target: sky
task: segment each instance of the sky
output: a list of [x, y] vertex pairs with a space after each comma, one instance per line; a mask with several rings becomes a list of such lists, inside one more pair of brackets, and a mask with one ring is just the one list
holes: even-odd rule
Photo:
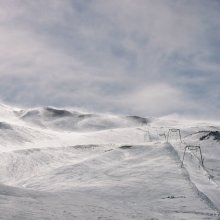
[[106, 0], [0, 0], [0, 98], [1, 102], [14, 105], [31, 107], [36, 106], [78, 107], [93, 111], [146, 116], [160, 116], [177, 114], [183, 117], [194, 117], [220, 119], [220, 0]]

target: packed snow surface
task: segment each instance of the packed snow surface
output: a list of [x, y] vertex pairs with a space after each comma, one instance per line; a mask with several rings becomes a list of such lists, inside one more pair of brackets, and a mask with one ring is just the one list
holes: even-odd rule
[[[81, 220], [109, 219], [116, 220], [139, 219], [143, 220], [176, 219], [220, 219], [220, 122], [175, 120], [168, 118], [147, 118], [135, 116], [118, 116], [107, 114], [93, 114], [72, 109], [59, 109], [51, 107], [28, 109], [13, 108], [5, 105], [0, 105], [0, 220], [7, 220], [11, 219], [22, 220], [48, 219], [55, 220]], [[183, 155], [186, 146], [200, 146], [202, 154], [197, 149], [186, 149], [184, 160]]]

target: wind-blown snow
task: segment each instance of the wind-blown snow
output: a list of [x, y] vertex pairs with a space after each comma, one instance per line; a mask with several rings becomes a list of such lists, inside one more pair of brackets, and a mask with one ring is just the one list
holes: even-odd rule
[[78, 131], [93, 131], [109, 129], [113, 128], [132, 127], [137, 126], [141, 124], [147, 124], [149, 120], [136, 116], [132, 116], [122, 117], [110, 115], [103, 115], [83, 113], [71, 110], [55, 109], [57, 108], [48, 107], [44, 108], [33, 109], [25, 111], [21, 110], [16, 113], [20, 116], [20, 118], [35, 125], [46, 128], [57, 130]]
[[[13, 108], [9, 106], [0, 105], [0, 215], [2, 220], [16, 219], [102, 219], [219, 219], [220, 203], [219, 190], [220, 180], [220, 144], [218, 138], [220, 123], [148, 118], [133, 116], [120, 116], [100, 114], [94, 114], [77, 111], [73, 109], [57, 109], [52, 107], [29, 109], [23, 109]], [[196, 144], [201, 146], [204, 159], [205, 168], [199, 162], [198, 152], [187, 152], [183, 167], [181, 169], [181, 161], [185, 144]], [[170, 136], [169, 143], [165, 143], [165, 136], [170, 128], [180, 128], [184, 143], [180, 143], [177, 135]]]

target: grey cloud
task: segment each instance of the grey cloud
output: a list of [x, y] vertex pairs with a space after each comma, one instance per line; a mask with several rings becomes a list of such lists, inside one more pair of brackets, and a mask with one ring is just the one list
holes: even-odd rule
[[[193, 0], [173, 1], [175, 0], [135, 1], [131, 0], [111, 1], [64, 0], [64, 1], [53, 0], [41, 1], [0, 1], [0, 50], [0, 73], [1, 79], [0, 86], [1, 98], [5, 101], [18, 104], [35, 105], [79, 106], [101, 111], [113, 111], [119, 113], [144, 114], [160, 115], [174, 113], [200, 115], [217, 117], [219, 113], [217, 100], [219, 96], [218, 84], [220, 80], [219, 74], [220, 20], [219, 10], [220, 6], [218, 1]], [[163, 105], [162, 109], [160, 103], [164, 100]], [[172, 95], [172, 99], [166, 98]]]

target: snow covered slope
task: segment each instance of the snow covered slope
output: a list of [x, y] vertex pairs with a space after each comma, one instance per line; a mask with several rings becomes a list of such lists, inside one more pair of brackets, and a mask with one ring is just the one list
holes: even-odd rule
[[57, 130], [78, 131], [94, 131], [108, 129], [113, 128], [132, 127], [137, 126], [141, 124], [147, 124], [148, 120], [147, 119], [135, 116], [120, 117], [118, 116], [109, 115], [91, 114], [79, 112], [72, 110], [57, 109], [50, 107], [40, 108], [28, 110], [21, 110], [16, 112], [21, 119], [25, 121], [41, 127]]
[[[0, 104], [0, 215], [2, 220], [17, 219], [27, 220], [38, 219], [72, 219], [172, 219], [219, 219], [220, 185], [220, 122], [205, 122], [147, 118], [132, 116], [118, 116], [106, 114], [94, 114], [77, 111], [73, 109], [59, 109], [51, 107], [28, 109], [20, 109]], [[186, 145], [197, 145], [201, 146], [205, 166], [201, 165], [198, 152], [187, 150], [185, 159], [181, 168], [183, 152]], [[181, 131], [182, 141], [181, 143], [176, 132], [170, 132], [167, 144], [166, 140], [169, 129], [177, 129]]]

